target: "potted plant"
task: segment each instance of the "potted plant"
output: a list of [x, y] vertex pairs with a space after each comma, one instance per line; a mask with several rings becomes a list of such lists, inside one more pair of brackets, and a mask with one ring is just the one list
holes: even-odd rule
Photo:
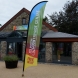
[[8, 55], [4, 56], [4, 60], [5, 62], [6, 68], [16, 68], [18, 63], [18, 59], [17, 55], [11, 54], [13, 55]]

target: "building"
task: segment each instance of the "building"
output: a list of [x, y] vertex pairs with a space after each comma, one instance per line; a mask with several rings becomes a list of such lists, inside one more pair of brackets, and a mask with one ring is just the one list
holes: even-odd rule
[[[78, 36], [76, 35], [69, 34], [61, 32], [57, 32], [59, 31], [47, 23], [43, 21], [42, 24], [43, 24], [42, 29], [40, 44], [39, 50], [38, 61], [43, 62], [53, 62], [58, 63], [77, 64], [78, 62]], [[18, 30], [14, 31], [13, 28], [15, 26], [19, 27], [18, 28], [23, 25], [28, 25], [28, 23], [30, 11], [28, 11], [28, 10], [24, 8], [21, 10], [15, 15], [7, 22], [0, 28], [0, 59], [1, 61], [3, 57], [7, 54], [8, 54], [12, 53], [17, 54], [21, 61], [22, 60], [24, 59], [25, 48], [26, 44], [27, 32], [26, 30]]]

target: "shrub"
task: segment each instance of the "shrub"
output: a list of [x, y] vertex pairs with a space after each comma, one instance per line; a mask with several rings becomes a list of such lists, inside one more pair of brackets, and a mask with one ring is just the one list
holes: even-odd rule
[[3, 61], [18, 61], [18, 59], [17, 55], [7, 55], [6, 56], [5, 55], [3, 59], [5, 60]]

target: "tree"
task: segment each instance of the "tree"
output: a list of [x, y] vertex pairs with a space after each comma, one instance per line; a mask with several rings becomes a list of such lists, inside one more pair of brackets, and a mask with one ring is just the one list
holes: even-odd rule
[[76, 0], [75, 0], [71, 2], [68, 1], [65, 5], [64, 4], [63, 11], [58, 12], [60, 13], [55, 12], [51, 15], [49, 15], [50, 19], [50, 21], [52, 24], [52, 25], [56, 26], [54, 27], [58, 29], [59, 30], [57, 31], [64, 32], [72, 34], [76, 34], [77, 36], [78, 32], [78, 1]]
[[47, 22], [48, 24], [49, 20], [47, 16], [46, 15], [43, 19], [43, 21]]
[[2, 26], [0, 23], [0, 28]]

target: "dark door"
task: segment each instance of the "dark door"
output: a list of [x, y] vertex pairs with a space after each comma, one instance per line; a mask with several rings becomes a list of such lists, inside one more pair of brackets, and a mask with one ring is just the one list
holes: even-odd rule
[[38, 58], [38, 62], [45, 62], [45, 43], [41, 41], [39, 47]]
[[22, 42], [17, 42], [17, 54], [19, 58], [19, 60], [22, 60]]

